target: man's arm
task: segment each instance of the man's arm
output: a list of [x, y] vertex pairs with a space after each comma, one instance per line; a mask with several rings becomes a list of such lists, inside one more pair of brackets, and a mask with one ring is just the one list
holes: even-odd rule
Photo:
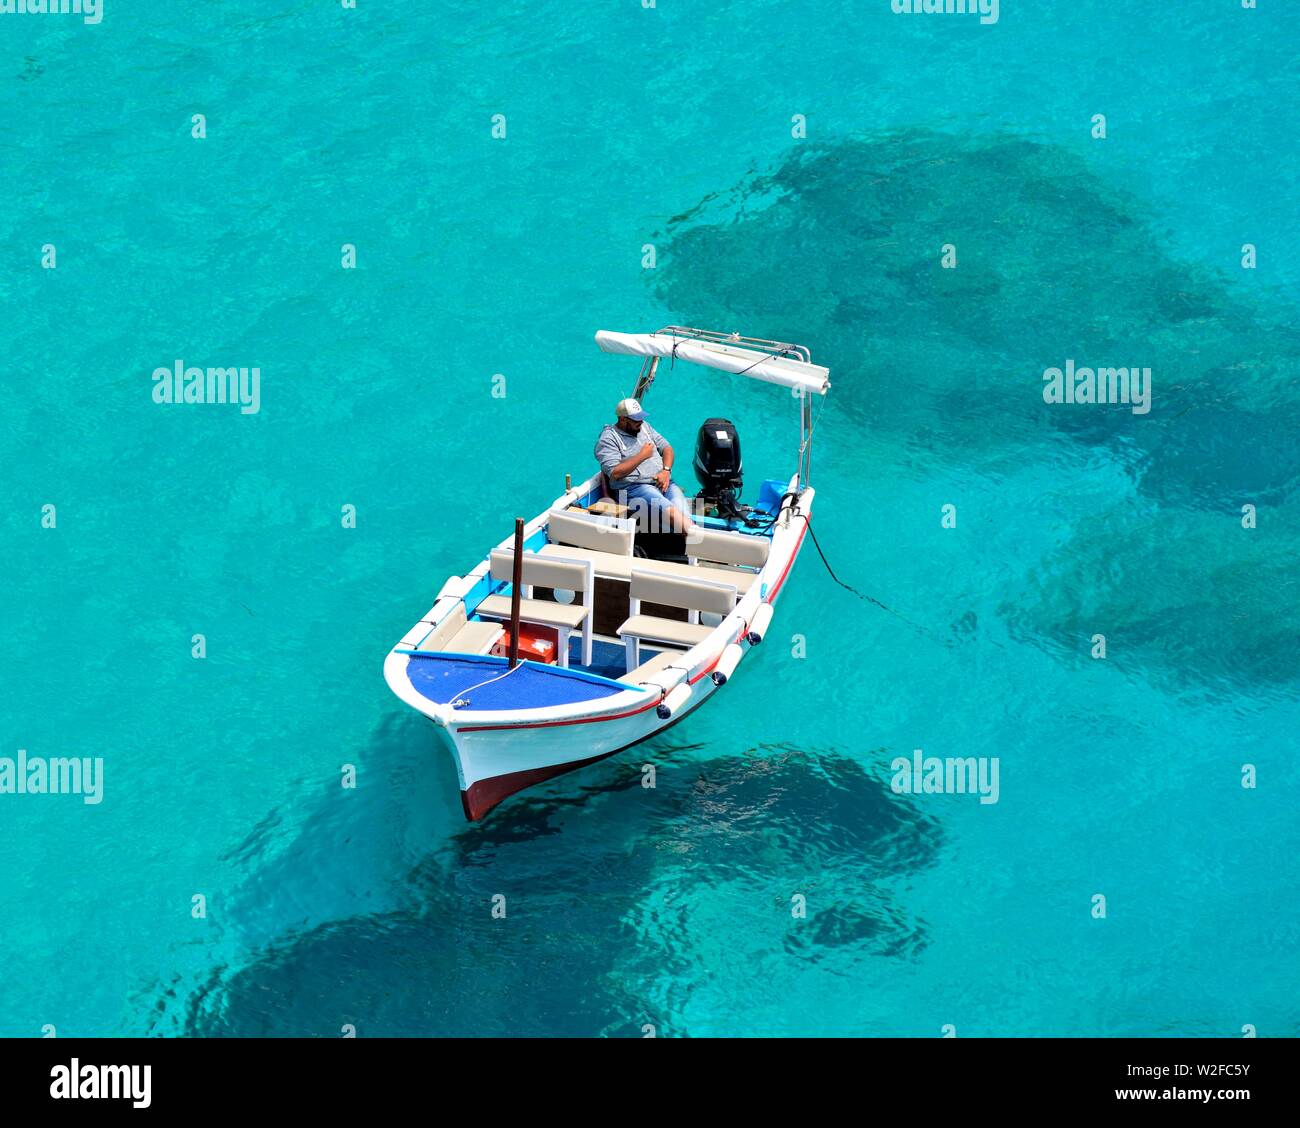
[[675, 460], [675, 454], [673, 448], [662, 435], [647, 425], [643, 428], [649, 431], [648, 437], [654, 446], [659, 451], [663, 464], [663, 470], [655, 476], [655, 482], [662, 491], [666, 491], [671, 481], [671, 473]]
[[656, 477], [656, 483], [662, 491], [666, 491], [671, 481], [671, 473], [675, 460], [674, 452], [671, 445], [665, 442], [660, 449], [660, 453], [663, 463], [663, 469]]
[[618, 459], [621, 450], [614, 439], [602, 433], [594, 452], [597, 460], [605, 474], [611, 478], [624, 478], [654, 452], [654, 446], [648, 443], [644, 444], [636, 454], [620, 461]]
[[654, 482], [663, 491], [667, 490], [671, 480], [671, 472], [675, 459], [673, 448], [660, 433], [648, 424], [643, 424], [642, 433], [659, 453], [663, 464], [663, 469], [655, 475]]
[[654, 446], [646, 442], [638, 452], [605, 472], [612, 478], [623, 478], [654, 453]]

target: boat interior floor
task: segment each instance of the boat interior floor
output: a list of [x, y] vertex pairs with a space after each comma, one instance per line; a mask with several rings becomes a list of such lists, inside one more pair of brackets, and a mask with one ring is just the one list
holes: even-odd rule
[[626, 669], [626, 648], [622, 640], [597, 637], [593, 639], [593, 661], [590, 667], [580, 667], [581, 651], [581, 640], [575, 637], [570, 640], [570, 661], [573, 668], [615, 680], [633, 684], [663, 668], [684, 651], [669, 649], [655, 650], [644, 646], [641, 651], [642, 664], [630, 673]]

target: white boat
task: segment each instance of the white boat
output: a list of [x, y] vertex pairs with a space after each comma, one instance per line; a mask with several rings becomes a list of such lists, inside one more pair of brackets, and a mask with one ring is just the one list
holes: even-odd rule
[[[736, 479], [729, 479], [725, 458], [689, 537], [653, 537], [609, 497], [601, 472], [567, 490], [523, 526], [521, 537], [507, 536], [462, 576], [449, 578], [432, 607], [386, 656], [383, 674], [398, 698], [430, 719], [457, 765], [465, 817], [476, 821], [507, 797], [531, 785], [597, 761], [654, 736], [683, 718], [728, 683], [749, 650], [761, 642], [807, 532], [815, 492], [809, 484], [814, 398], [829, 391], [829, 373], [801, 346], [675, 326], [649, 334], [596, 333], [602, 351], [643, 358], [633, 397], [644, 400], [663, 358], [670, 358], [675, 376], [691, 363], [790, 388], [781, 398], [800, 413], [800, 442], [793, 476], [764, 480], [752, 505], [741, 505], [732, 488], [740, 482], [739, 438], [717, 431], [721, 447], [735, 446]], [[713, 468], [713, 456], [697, 452], [697, 474], [703, 483]], [[512, 666], [507, 635], [532, 651]]]

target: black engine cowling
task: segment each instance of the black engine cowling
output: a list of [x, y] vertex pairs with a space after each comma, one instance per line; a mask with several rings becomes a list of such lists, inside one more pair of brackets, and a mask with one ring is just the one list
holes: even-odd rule
[[694, 470], [701, 487], [700, 496], [709, 499], [733, 499], [742, 486], [742, 460], [739, 436], [735, 427], [728, 419], [710, 418], [703, 423], [698, 432], [694, 458]]

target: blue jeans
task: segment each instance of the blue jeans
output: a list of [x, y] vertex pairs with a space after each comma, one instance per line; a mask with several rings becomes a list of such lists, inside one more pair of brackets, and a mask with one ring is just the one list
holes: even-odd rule
[[693, 519], [688, 502], [681, 488], [674, 482], [670, 481], [667, 491], [661, 491], [655, 483], [634, 483], [616, 490], [619, 502], [628, 506], [643, 528], [647, 525], [642, 515], [650, 514], [649, 532], [670, 531], [665, 514], [668, 509], [676, 509], [689, 523]]

